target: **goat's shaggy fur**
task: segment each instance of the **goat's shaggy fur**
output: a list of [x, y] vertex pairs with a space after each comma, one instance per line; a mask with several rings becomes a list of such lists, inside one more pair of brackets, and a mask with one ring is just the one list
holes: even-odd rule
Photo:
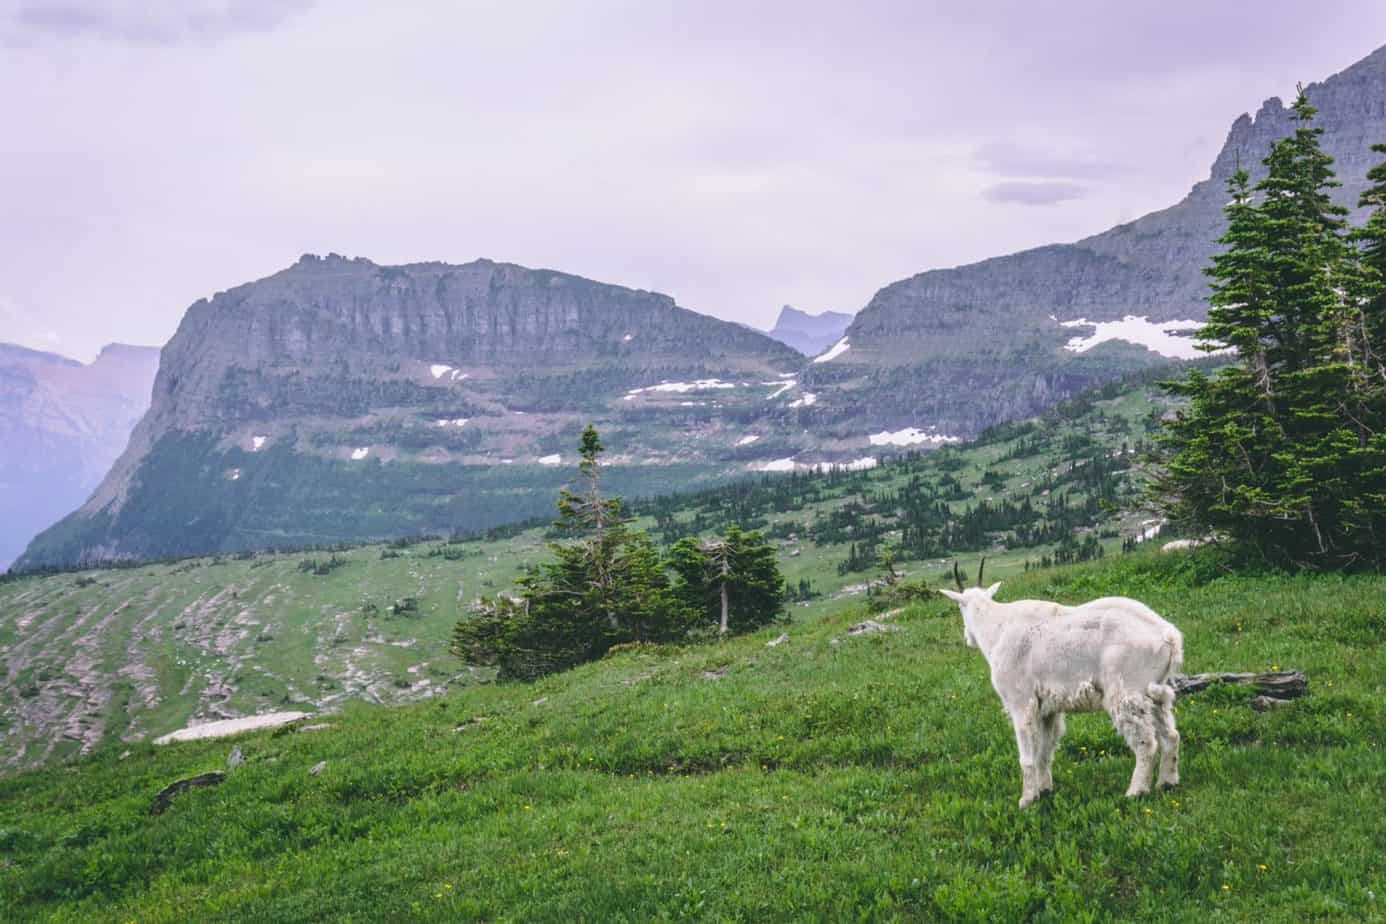
[[1014, 725], [1023, 777], [1022, 809], [1053, 787], [1052, 759], [1064, 729], [1064, 713], [1105, 710], [1135, 755], [1136, 765], [1126, 796], [1138, 796], [1149, 792], [1157, 749], [1160, 755], [1158, 783], [1162, 786], [1177, 786], [1179, 741], [1173, 713], [1174, 691], [1167, 679], [1182, 668], [1183, 642], [1180, 631], [1137, 600], [1109, 596], [1073, 608], [1046, 601], [994, 602], [999, 585], [942, 592], [961, 605], [966, 644], [980, 649], [989, 664], [993, 685]]

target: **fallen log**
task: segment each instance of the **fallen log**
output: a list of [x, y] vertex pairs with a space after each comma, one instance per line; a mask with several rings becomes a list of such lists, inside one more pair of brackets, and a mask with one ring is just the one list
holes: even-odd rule
[[219, 784], [225, 780], [227, 774], [222, 771], [211, 771], [175, 781], [166, 786], [155, 796], [150, 808], [150, 815], [158, 815], [163, 813], [168, 807], [176, 796], [193, 787], [206, 787]]
[[1173, 675], [1168, 679], [1177, 697], [1193, 694], [1219, 683], [1228, 683], [1252, 686], [1260, 695], [1273, 699], [1288, 700], [1296, 698], [1307, 692], [1307, 678], [1301, 670], [1282, 670], [1257, 673], [1216, 672], [1191, 675]]

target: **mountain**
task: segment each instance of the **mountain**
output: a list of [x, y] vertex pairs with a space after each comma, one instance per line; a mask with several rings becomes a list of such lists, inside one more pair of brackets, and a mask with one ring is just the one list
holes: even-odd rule
[[741, 424], [765, 415], [768, 395], [784, 395], [775, 408], [791, 402], [792, 373], [803, 357], [761, 333], [686, 310], [664, 295], [599, 283], [572, 275], [481, 260], [459, 266], [431, 263], [391, 266], [333, 256], [306, 256], [284, 271], [193, 304], [163, 352], [150, 408], [104, 481], [76, 512], [35, 539], [19, 567], [378, 538], [424, 531], [474, 530], [550, 512], [583, 426], [592, 420], [621, 452], [611, 462], [611, 484], [629, 494], [652, 494], [731, 476], [763, 450], [792, 454], [800, 442], [771, 438], [753, 450]]
[[[831, 361], [810, 366], [804, 385], [823, 393], [824, 414], [835, 420], [868, 412], [881, 427], [931, 426], [967, 436], [998, 420], [1023, 417], [1096, 383], [1171, 357], [1193, 355], [1187, 334], [1206, 317], [1206, 268], [1224, 228], [1225, 183], [1240, 161], [1257, 180], [1265, 172], [1260, 162], [1275, 140], [1293, 132], [1291, 114], [1279, 98], [1271, 98], [1254, 114], [1237, 117], [1209, 175], [1178, 204], [1071, 244], [1050, 245], [957, 268], [928, 271], [882, 288], [847, 328], [844, 348]], [[1305, 89], [1341, 183], [1333, 198], [1355, 210], [1368, 168], [1377, 160], [1369, 145], [1386, 140], [1386, 51], [1385, 47], [1338, 74]]]
[[[1256, 173], [1273, 140], [1293, 130], [1282, 101], [1271, 98], [1256, 115], [1237, 118], [1212, 169], [1180, 203], [1092, 237], [911, 277], [882, 288], [831, 346], [809, 359], [768, 335], [682, 309], [668, 296], [492, 261], [381, 266], [364, 259], [306, 257], [280, 273], [192, 305], [164, 354], [149, 411], [105, 480], [79, 510], [35, 539], [19, 562], [21, 567], [374, 539], [418, 532], [470, 531], [547, 513], [582, 426], [592, 421], [620, 452], [611, 460], [610, 483], [629, 496], [702, 486], [752, 471], [804, 471], [831, 463], [868, 467], [900, 449], [929, 449], [978, 433], [998, 421], [1028, 417], [1096, 385], [1196, 353], [1189, 336], [1205, 317], [1203, 273], [1223, 228], [1224, 182], [1239, 161]], [[1377, 140], [1386, 140], [1386, 48], [1307, 90], [1341, 181], [1338, 200], [1355, 207]], [[805, 316], [786, 308], [783, 326], [792, 327]]]
[[816, 356], [838, 341], [853, 320], [853, 315], [847, 313], [827, 311], [812, 315], [785, 304], [772, 330], [767, 331], [769, 336], [789, 346], [807, 356]]
[[113, 344], [106, 346], [92, 363], [85, 365], [69, 358], [0, 342], [0, 476], [0, 566], [2, 572], [36, 534], [84, 502], [125, 447], [132, 430], [148, 406], [159, 355], [158, 348]]

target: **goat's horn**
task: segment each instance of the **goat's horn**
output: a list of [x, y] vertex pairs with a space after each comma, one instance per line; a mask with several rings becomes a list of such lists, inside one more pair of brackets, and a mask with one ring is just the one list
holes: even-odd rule
[[980, 560], [977, 581], [977, 586], [979, 587], [983, 586], [983, 575], [986, 558], [984, 555]]
[[958, 588], [958, 591], [961, 592], [965, 589], [962, 576], [958, 562], [955, 560], [953, 571], [953, 575]]

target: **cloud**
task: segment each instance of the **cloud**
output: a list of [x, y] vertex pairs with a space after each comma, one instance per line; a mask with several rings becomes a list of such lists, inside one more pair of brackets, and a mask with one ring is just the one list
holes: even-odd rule
[[312, 6], [312, 0], [0, 0], [0, 28], [12, 40], [21, 37], [94, 38], [108, 41], [141, 44], [169, 44], [216, 41], [238, 34], [271, 31]]
[[4, 296], [0, 294], [0, 342], [8, 342], [32, 349], [45, 350], [58, 350], [63, 344], [63, 339], [53, 327], [34, 325], [18, 308], [15, 303]]
[[1002, 142], [990, 142], [977, 147], [972, 159], [981, 169], [1000, 176], [1054, 179], [1096, 179], [1113, 177], [1131, 173], [1133, 168], [1128, 165], [1087, 155], [1053, 150], [1043, 150]]
[[994, 203], [1046, 206], [1083, 198], [1091, 191], [1088, 187], [1066, 182], [1042, 181], [1009, 181], [991, 185], [982, 191], [982, 198]]

